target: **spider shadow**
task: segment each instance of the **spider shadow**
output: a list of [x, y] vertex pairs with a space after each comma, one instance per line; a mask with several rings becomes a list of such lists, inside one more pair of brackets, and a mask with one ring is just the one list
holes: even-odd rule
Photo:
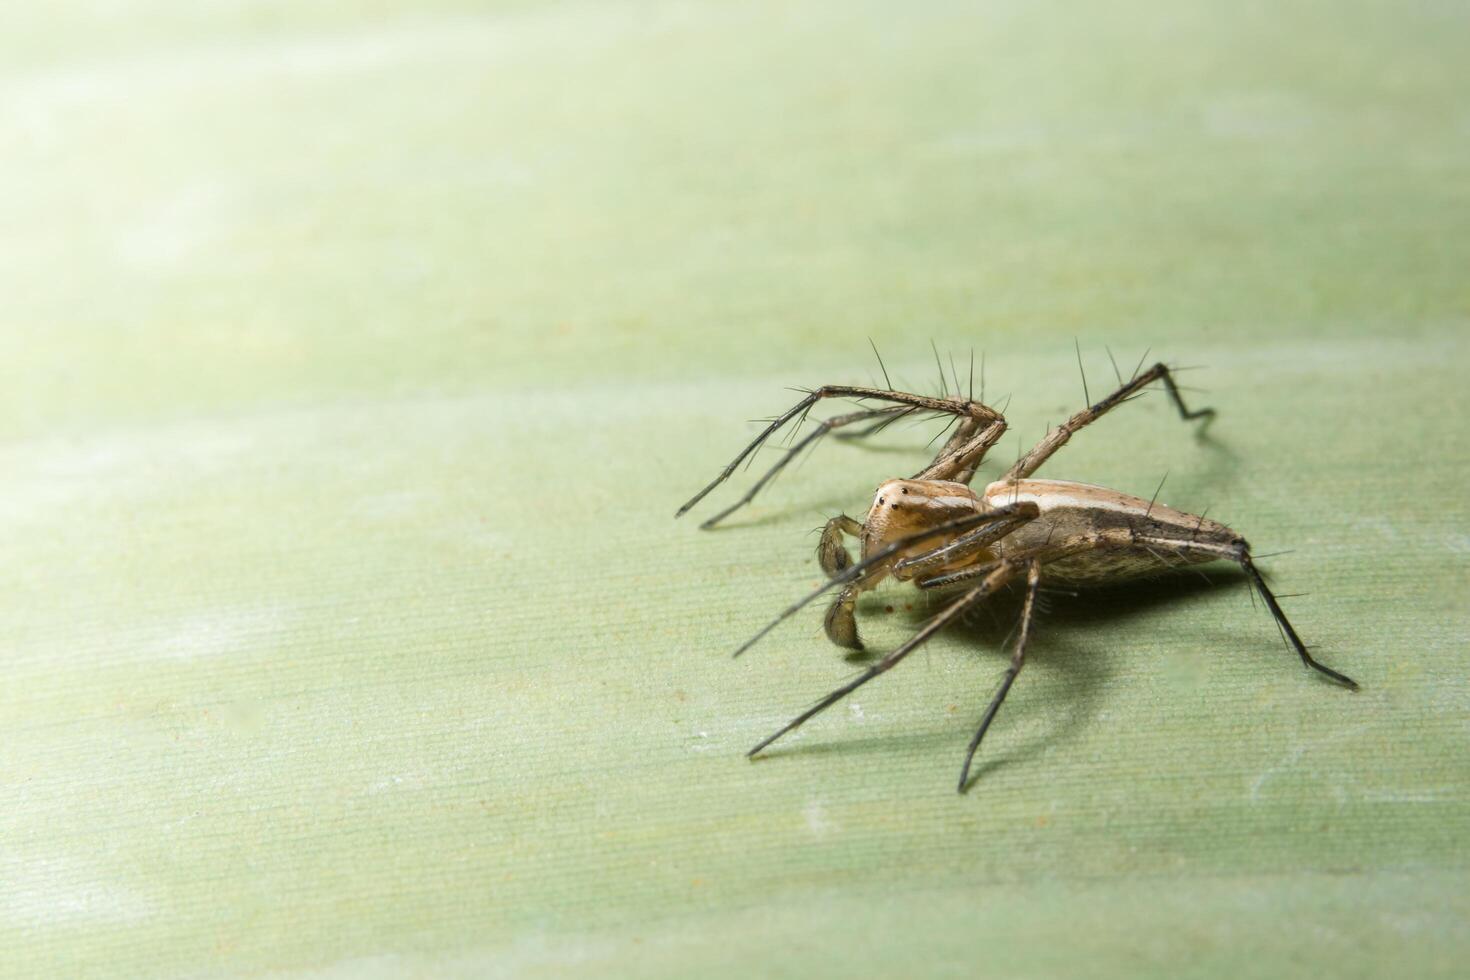
[[[1113, 671], [1113, 658], [1123, 651], [1101, 650], [1090, 639], [1097, 627], [1143, 616], [1162, 606], [1184, 604], [1188, 598], [1247, 583], [1240, 570], [1223, 566], [1206, 575], [1185, 570], [1142, 581], [1075, 592], [1043, 586], [1034, 618], [1026, 668], [1016, 682], [1019, 687], [1027, 678], [1048, 688], [1042, 703], [1059, 704], [1056, 710], [1047, 709], [1042, 729], [1013, 741], [1002, 734], [1004, 720], [1019, 708], [1010, 697], [976, 757], [966, 788], [1004, 766], [1031, 761], [1050, 747], [1081, 731], [1097, 714]], [[961, 639], [991, 673], [978, 675], [966, 711], [977, 723], [1006, 665], [1023, 601], [1024, 590], [1013, 586], [944, 628], [942, 635]], [[859, 604], [859, 618], [893, 607], [909, 633], [918, 629], [950, 598], [942, 594], [922, 594], [898, 608], [892, 593], [866, 596]], [[894, 738], [858, 740], [833, 740], [766, 750], [769, 756], [892, 750]], [[938, 731], [899, 738], [900, 743], [930, 746], [949, 739], [947, 734]], [[887, 651], [870, 650], [851, 654], [844, 659], [853, 666], [869, 666]]]
[[[1187, 606], [1189, 598], [1247, 584], [1246, 574], [1230, 565], [1206, 572], [1198, 570], [1179, 570], [1154, 578], [1084, 590], [1042, 587], [1032, 628], [1032, 640], [1027, 654], [1028, 668], [1044, 664], [1051, 672], [1052, 697], [1066, 700], [1067, 710], [1045, 712], [1048, 722], [1042, 731], [1009, 746], [997, 745], [992, 755], [978, 754], [966, 789], [987, 774], [1010, 764], [1031, 760], [1050, 746], [1080, 731], [1098, 713], [1116, 658], [1126, 654], [1126, 649], [1100, 649], [1095, 639], [1098, 628], [1142, 617], [1166, 606]], [[955, 628], [959, 634], [996, 652], [1009, 650], [1021, 609], [1023, 590], [1014, 586], [992, 610], [994, 617], [979, 615]]]

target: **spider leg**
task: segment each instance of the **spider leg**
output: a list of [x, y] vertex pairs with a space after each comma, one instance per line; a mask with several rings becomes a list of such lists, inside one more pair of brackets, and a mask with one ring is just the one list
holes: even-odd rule
[[1185, 404], [1169, 369], [1164, 363], [1157, 363], [1148, 370], [1132, 378], [1106, 397], [1073, 415], [1049, 433], [1028, 452], [1019, 459], [1000, 479], [1007, 481], [1021, 480], [1029, 476], [1066, 443], [1074, 433], [1092, 423], [1112, 409], [1129, 400], [1153, 381], [1162, 381], [1182, 419], [1186, 421], [1203, 420], [1198, 432], [1202, 435], [1215, 414], [1212, 408], [1190, 410]]
[[852, 564], [851, 555], [847, 550], [843, 540], [844, 535], [861, 536], [863, 529], [863, 524], [844, 514], [829, 520], [824, 527], [818, 549], [819, 565], [828, 576], [836, 575]]
[[[989, 441], [981, 452], [971, 452], [957, 468], [953, 478], [958, 482], [970, 484], [984, 454], [995, 442]], [[954, 443], [953, 447], [945, 447], [952, 451], [964, 445], [966, 440], [972, 440], [977, 423], [967, 419], [961, 423], [953, 437]], [[943, 450], [936, 458], [936, 462], [943, 459], [946, 454]]]
[[981, 553], [990, 545], [1013, 532], [1016, 528], [1037, 518], [1040, 513], [1038, 505], [1027, 500], [991, 512], [996, 522], [962, 534], [949, 543], [938, 546], [921, 554], [905, 558], [895, 563], [892, 569], [893, 577], [903, 580], [922, 577], [947, 565], [965, 561]]
[[1285, 615], [1275, 596], [1267, 586], [1248, 553], [1242, 553], [1238, 560], [1265, 602], [1276, 622], [1281, 628], [1289, 643], [1296, 651], [1305, 665], [1317, 671], [1350, 690], [1357, 691], [1360, 687], [1355, 681], [1343, 674], [1324, 665], [1312, 657]]
[[824, 618], [824, 630], [829, 639], [838, 646], [856, 650], [863, 649], [856, 622], [856, 600], [861, 593], [877, 584], [886, 572], [903, 581], [947, 565], [981, 556], [988, 546], [1039, 515], [1039, 507], [1028, 501], [1004, 506], [978, 516], [987, 519], [980, 526], [960, 534], [953, 540], [917, 554], [900, 559], [889, 569], [879, 569], [876, 574], [847, 586], [834, 600]]
[[[738, 466], [782, 427], [798, 416], [804, 417], [819, 400], [837, 397], [888, 402], [893, 405], [977, 419], [986, 427], [972, 439], [957, 457], [968, 462], [971, 455], [980, 454], [997, 440], [1006, 427], [1000, 414], [979, 402], [955, 397], [939, 398], [889, 390], [847, 385], [825, 385], [810, 392], [795, 405], [777, 417], [725, 467], [719, 475], [677, 510], [675, 517], [681, 516], [732, 475]], [[946, 477], [926, 477], [936, 479]]]
[[892, 420], [882, 420], [871, 425], [856, 431], [844, 431], [835, 433], [833, 437], [844, 442], [861, 440], [877, 434], [892, 424]]
[[865, 589], [878, 581], [887, 574], [888, 564], [893, 557], [928, 540], [956, 534], [1008, 516], [1014, 512], [1013, 507], [1007, 506], [984, 513], [970, 515], [891, 541], [876, 551], [848, 567], [784, 610], [774, 619], [739, 647], [732, 655], [738, 657], [781, 623], [832, 588], [858, 583]]
[[753, 757], [780, 738], [844, 698], [863, 685], [895, 666], [947, 624], [959, 616], [970, 607], [1002, 586], [1013, 574], [1015, 566], [1006, 563], [998, 567], [982, 582], [959, 597], [934, 617], [904, 643], [854, 679], [833, 691], [749, 751], [748, 756]]
[[1137, 536], [1135, 540], [1144, 545], [1183, 555], [1207, 555], [1238, 563], [1246, 574], [1257, 593], [1261, 596], [1288, 644], [1299, 656], [1303, 664], [1348, 689], [1356, 691], [1360, 688], [1356, 681], [1314, 659], [1286, 616], [1276, 597], [1269, 588], [1252, 560], [1248, 546], [1243, 539], [1229, 544]]
[[807, 448], [835, 429], [854, 423], [878, 417], [884, 417], [879, 426], [888, 425], [897, 418], [915, 411], [912, 407], [892, 406], [836, 416], [822, 421], [812, 431], [784, 450], [782, 457], [756, 481], [739, 500], [706, 520], [699, 526], [703, 529], [710, 529], [728, 516], [748, 503], [789, 464]]
[[1033, 558], [1027, 562], [1027, 593], [1021, 613], [1019, 634], [1011, 659], [1011, 663], [990, 702], [968, 747], [958, 783], [958, 791], [962, 793], [967, 789], [972, 762], [983, 738], [1022, 667], [1034, 617], [1035, 602], [1039, 586], [1041, 563]]
[[[957, 415], [959, 423], [929, 465], [910, 478], [916, 480], [949, 480], [969, 484], [985, 453], [997, 443], [1005, 430], [1004, 420], [997, 413], [993, 419], [972, 415]], [[839, 438], [860, 438], [883, 427], [886, 422], [859, 433], [839, 434]]]
[[997, 414], [993, 420], [974, 417], [963, 418], [955, 432], [929, 465], [911, 478], [917, 480], [950, 480], [968, 484], [987, 451], [997, 443], [1005, 431], [1006, 422]]
[[[980, 424], [980, 420], [971, 416], [955, 416], [960, 425], [955, 426], [955, 420], [951, 421], [944, 431], [948, 431], [948, 427], [954, 427], [955, 431], [950, 433], [943, 447], [931, 462], [931, 466], [953, 453], [957, 448], [970, 441], [974, 436]], [[856, 432], [850, 431], [838, 432], [833, 437], [843, 441], [856, 441], [876, 434], [892, 423], [893, 419], [881, 421]], [[973, 475], [974, 467], [970, 467], [969, 475], [958, 477], [959, 481], [968, 484]]]
[[[958, 461], [954, 458], [963, 447], [971, 447], [981, 426], [981, 420], [971, 417], [958, 417], [958, 424], [928, 466], [910, 479], [949, 479], [969, 484], [984, 452], [969, 452], [963, 461]], [[984, 450], [988, 450], [998, 439], [1001, 432], [996, 432], [994, 438], [985, 440]]]
[[1013, 554], [987, 562], [950, 571], [943, 571], [915, 578], [913, 583], [921, 590], [932, 590], [945, 588], [986, 575], [1003, 560], [1018, 561], [1040, 556], [1043, 561], [1050, 562], [1069, 557], [1098, 547], [1098, 541], [1090, 540], [1070, 547], [1054, 548], [1045, 542], [1039, 547], [1028, 548], [1024, 554]]

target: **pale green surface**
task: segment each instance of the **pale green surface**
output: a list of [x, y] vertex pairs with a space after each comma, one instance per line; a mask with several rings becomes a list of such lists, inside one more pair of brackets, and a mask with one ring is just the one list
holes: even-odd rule
[[[34, 4], [0, 13], [0, 624], [6, 675], [0, 721], [0, 974], [596, 975], [904, 973], [1030, 975], [1455, 974], [1470, 956], [1470, 670], [1467, 337], [1470, 326], [1470, 33], [1463, 4], [937, 5], [901, 16], [882, 5], [382, 3]], [[951, 632], [755, 766], [742, 751], [852, 671], [805, 616], [738, 663], [727, 650], [816, 579], [809, 528], [919, 464], [926, 431], [894, 432], [877, 452], [829, 445], [726, 532], [707, 535], [669, 515], [797, 385], [870, 378], [869, 335], [909, 384], [933, 387], [927, 344], [988, 351], [990, 394], [1014, 392], [1008, 417], [1028, 442], [1081, 401], [1071, 342], [1080, 337], [1095, 396], [1111, 376], [1104, 345], [1130, 366], [1146, 347], [1184, 364], [1220, 414], [1212, 443], [1197, 443], [1155, 394], [1078, 437], [1047, 472], [1148, 494], [1168, 469], [1167, 502], [1225, 518], [1268, 551], [1300, 632], [1365, 688], [1355, 697], [1307, 676], [1233, 577], [1050, 602], [1033, 657], [985, 748], [982, 780], [963, 798], [952, 787], [964, 743], [1001, 670], [1004, 624]], [[866, 610], [868, 638], [888, 649], [923, 615], [913, 595], [893, 588]]]

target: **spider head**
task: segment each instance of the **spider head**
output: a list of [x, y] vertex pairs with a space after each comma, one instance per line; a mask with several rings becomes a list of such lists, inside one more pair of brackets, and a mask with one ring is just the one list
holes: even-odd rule
[[[863, 555], [868, 556], [894, 540], [916, 534], [977, 513], [979, 504], [973, 491], [966, 484], [950, 481], [890, 480], [879, 486], [864, 524]], [[936, 539], [923, 542], [905, 551], [916, 554], [932, 548], [943, 542]]]

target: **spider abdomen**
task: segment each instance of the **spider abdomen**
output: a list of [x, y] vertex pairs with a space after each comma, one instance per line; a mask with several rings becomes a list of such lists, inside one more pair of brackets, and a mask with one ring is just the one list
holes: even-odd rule
[[1040, 512], [1037, 519], [1016, 529], [993, 547], [998, 557], [1010, 552], [1039, 554], [1043, 578], [1056, 583], [1082, 586], [1106, 584], [1159, 574], [1179, 566], [1219, 559], [1221, 547], [1244, 547], [1243, 538], [1225, 524], [1110, 489], [1072, 481], [1028, 480], [994, 482], [985, 488], [980, 500], [989, 509], [1019, 502], [1035, 503]]

